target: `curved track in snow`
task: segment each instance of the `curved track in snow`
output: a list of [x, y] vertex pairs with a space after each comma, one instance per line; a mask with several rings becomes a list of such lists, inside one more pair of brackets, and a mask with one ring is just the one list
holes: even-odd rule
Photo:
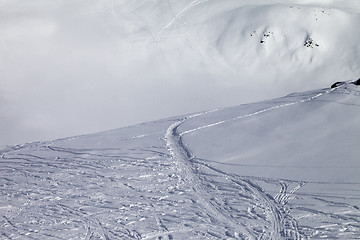
[[[218, 164], [197, 156], [195, 149], [188, 140], [197, 135], [200, 140], [193, 143], [207, 147], [200, 136], [201, 131], [223, 131], [217, 126], [246, 118], [256, 117], [260, 114], [316, 100], [321, 106], [329, 101], [335, 106], [359, 107], [358, 102], [341, 97], [345, 94], [359, 98], [357, 89], [343, 87], [305, 93], [287, 98], [285, 102], [271, 101], [259, 107], [242, 109], [231, 113], [230, 117], [222, 112], [211, 115], [212, 111], [190, 115], [180, 119], [169, 119], [106, 132], [46, 142], [29, 143], [0, 150], [0, 187], [0, 239], [182, 239], [318, 239], [322, 238], [343, 239], [353, 239], [360, 234], [360, 222], [358, 182], [321, 182], [259, 177], [238, 175], [222, 169]], [[345, 189], [344, 195], [337, 189]], [[324, 94], [332, 93], [334, 98]]]
[[171, 157], [180, 163], [180, 168], [182, 168], [184, 176], [184, 180], [188, 183], [197, 198], [196, 201], [200, 202], [200, 203], [212, 217], [218, 221], [226, 227], [230, 227], [233, 231], [234, 236], [238, 238], [240, 233], [242, 237], [248, 239], [252, 239], [256, 236], [245, 225], [241, 223], [236, 221], [231, 217], [227, 214], [223, 212], [219, 205], [215, 204], [210, 199], [207, 189], [203, 187], [206, 183], [201, 181], [201, 179], [197, 176], [199, 172], [191, 161], [192, 157], [190, 153], [183, 144], [180, 136], [177, 131], [178, 127], [187, 119], [194, 117], [192, 116], [188, 116], [183, 119], [176, 122], [169, 127], [166, 134], [165, 138]]
[[[182, 132], [177, 131], [183, 123], [190, 119], [206, 114], [207, 112], [187, 116], [172, 124], [167, 130], [165, 138], [167, 147], [171, 157], [176, 161], [179, 161], [179, 167], [183, 169], [184, 179], [190, 183], [193, 191], [206, 210], [226, 226], [231, 227], [235, 235], [242, 234], [241, 237], [247, 239], [302, 239], [297, 222], [291, 215], [286, 205], [290, 197], [305, 184], [300, 182], [295, 188], [288, 192], [287, 191], [288, 184], [282, 181], [275, 182], [281, 187], [280, 193], [273, 197], [265, 193], [262, 188], [255, 183], [249, 178], [239, 176], [225, 172], [214, 167], [210, 164], [193, 156], [182, 140], [182, 136], [193, 132], [212, 127], [232, 121], [238, 120], [281, 108], [311, 101], [331, 92], [336, 88], [326, 90], [308, 98], [302, 100], [274, 106], [230, 119], [212, 123]], [[225, 185], [229, 189], [226, 191], [220, 188], [221, 185]], [[244, 224], [244, 218], [253, 218]], [[235, 216], [237, 212], [239, 215]]]
[[[263, 190], [249, 179], [240, 178], [217, 169], [193, 157], [182, 142], [181, 135], [177, 131], [179, 126], [185, 121], [195, 116], [189, 116], [176, 122], [169, 127], [165, 137], [171, 157], [177, 161], [179, 161], [185, 175], [184, 179], [191, 184], [193, 192], [196, 193], [197, 199], [210, 214], [222, 224], [226, 227], [230, 227], [234, 232], [233, 236], [245, 239], [280, 239], [284, 236], [285, 226], [284, 227], [285, 219], [273, 200], [263, 192]], [[240, 217], [248, 218], [247, 214], [249, 214], [254, 222], [248, 224], [244, 224]], [[229, 189], [218, 189], [222, 185], [226, 185]], [[291, 235], [299, 236], [298, 232]], [[263, 226], [257, 225], [262, 221]], [[230, 201], [236, 201], [231, 204]], [[296, 237], [292, 239], [300, 239]]]

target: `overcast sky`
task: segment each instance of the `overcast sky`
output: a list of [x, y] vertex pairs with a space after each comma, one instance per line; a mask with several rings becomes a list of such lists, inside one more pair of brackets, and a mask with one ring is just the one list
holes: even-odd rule
[[[175, 6], [171, 6], [162, 1], [150, 1], [146, 4], [142, 1], [108, 0], [99, 1], [91, 0], [61, 1], [36, 0], [32, 1], [12, 0], [2, 0], [0, 4], [0, 145], [22, 143], [30, 141], [48, 140], [116, 128], [161, 118], [270, 98], [283, 95], [297, 88], [296, 84], [291, 87], [273, 87], [274, 81], [283, 78], [277, 69], [250, 74], [230, 66], [222, 58], [207, 54], [206, 48], [202, 49], [200, 38], [191, 42], [187, 41], [180, 29], [186, 29], [186, 24], [180, 25], [175, 15], [187, 7], [191, 1], [171, 1]], [[195, 28], [193, 35], [198, 34]], [[266, 78], [274, 80], [266, 82]]]

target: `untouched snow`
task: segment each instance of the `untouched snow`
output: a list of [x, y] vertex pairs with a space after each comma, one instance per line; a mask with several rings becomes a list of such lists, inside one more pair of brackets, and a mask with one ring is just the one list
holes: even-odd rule
[[2, 239], [357, 239], [360, 235], [360, 175], [359, 150], [360, 87], [348, 82], [336, 87], [291, 94], [282, 98], [151, 122], [111, 131], [45, 142], [30, 143], [1, 149], [0, 235]]
[[101, 131], [206, 109], [225, 107], [279, 97], [297, 91], [305, 91], [328, 86], [336, 81], [359, 78], [360, 32], [360, 1], [356, 0], [129, 0], [35, 0], [31, 1], [17, 0], [1, 0], [0, 5], [0, 134], [0, 145], [59, 138], [68, 136]]

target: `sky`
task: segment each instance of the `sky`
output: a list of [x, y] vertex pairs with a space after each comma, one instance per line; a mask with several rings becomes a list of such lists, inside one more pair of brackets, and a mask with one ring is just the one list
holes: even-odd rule
[[[0, 8], [0, 146], [52, 139], [107, 130], [177, 115], [279, 97], [294, 91], [325, 87], [336, 79], [345, 80], [354, 78], [358, 63], [346, 64], [354, 59], [344, 55], [344, 65], [328, 61], [334, 57], [323, 49], [304, 50], [302, 44], [307, 33], [299, 24], [298, 46], [290, 45], [283, 46], [286, 34], [268, 26], [272, 8], [266, 8], [263, 19], [254, 9], [244, 10], [233, 6], [233, 0], [217, 9], [216, 1], [146, 1], [109, 0], [44, 1], [1, 0]], [[268, 30], [283, 37], [272, 39], [278, 42], [267, 48], [252, 39], [249, 34]], [[331, 34], [353, 34], [344, 30], [350, 18], [327, 9], [328, 13], [343, 18], [344, 24]], [[309, 76], [321, 76], [322, 80], [310, 85], [304, 84], [304, 80], [312, 81]], [[244, 19], [240, 18], [228, 19], [232, 14], [252, 19], [251, 24], [243, 25]], [[348, 48], [337, 51], [347, 53], [354, 43], [350, 41]], [[326, 73], [325, 68], [334, 68], [340, 71]], [[288, 79], [293, 79], [291, 84], [283, 84]], [[324, 16], [324, 25], [330, 22]], [[292, 10], [287, 3], [286, 11]], [[256, 38], [262, 38], [260, 32]], [[274, 20], [273, 25], [280, 24]]]

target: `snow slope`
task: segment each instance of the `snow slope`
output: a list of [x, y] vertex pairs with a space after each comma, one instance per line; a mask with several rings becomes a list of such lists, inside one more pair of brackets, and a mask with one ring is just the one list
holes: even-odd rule
[[68, 136], [100, 131], [202, 110], [231, 106], [278, 97], [296, 91], [304, 91], [328, 86], [336, 81], [353, 79], [359, 76], [360, 32], [358, 28], [360, 21], [360, 2], [356, 0], [149, 0], [75, 0], [71, 1], [55, 0], [36, 0], [32, 1], [14, 0], [1, 0], [0, 5], [0, 145], [59, 138]]
[[329, 88], [291, 94], [282, 98], [182, 116], [100, 133], [44, 142], [29, 143], [1, 149], [0, 235], [2, 239], [357, 239], [360, 235], [360, 196], [359, 151], [360, 87], [349, 82], [335, 88]]

